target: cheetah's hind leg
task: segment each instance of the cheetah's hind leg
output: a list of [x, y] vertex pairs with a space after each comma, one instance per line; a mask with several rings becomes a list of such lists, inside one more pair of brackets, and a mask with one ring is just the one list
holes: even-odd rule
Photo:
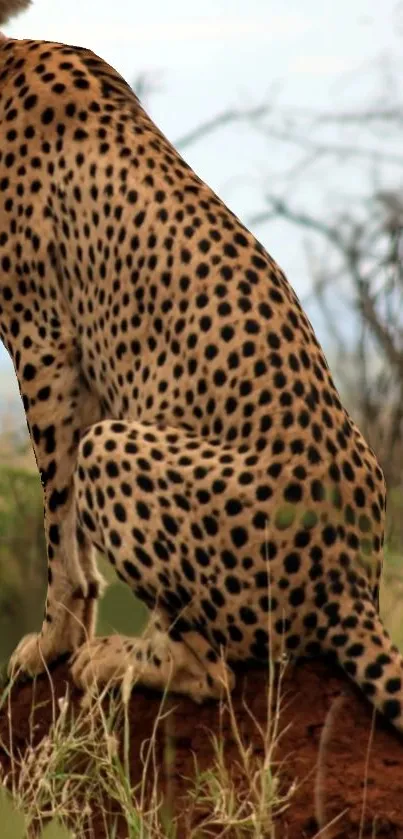
[[183, 640], [173, 641], [167, 633], [154, 630], [149, 637], [133, 638], [116, 635], [95, 638], [82, 646], [76, 653], [72, 661], [72, 677], [77, 686], [90, 692], [96, 687], [105, 685], [110, 686], [122, 682], [130, 668], [132, 685], [138, 682], [148, 687], [163, 691], [168, 690], [188, 696], [199, 703], [209, 698], [218, 699], [234, 686], [234, 676], [224, 665], [207, 667]]

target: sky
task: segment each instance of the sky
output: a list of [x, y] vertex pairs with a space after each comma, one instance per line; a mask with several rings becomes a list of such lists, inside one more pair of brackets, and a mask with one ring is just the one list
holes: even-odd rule
[[[62, 41], [90, 48], [107, 60], [131, 83], [142, 74], [147, 74], [153, 85], [153, 93], [146, 96], [147, 109], [169, 139], [176, 142], [195, 126], [229, 108], [250, 108], [272, 100], [282, 107], [327, 108], [333, 104], [349, 106], [368, 95], [368, 69], [375, 61], [386, 68], [390, 60], [400, 61], [403, 43], [403, 2], [394, 0], [338, 0], [338, 4], [316, 0], [203, 0], [203, 4], [184, 0], [114, 0], [113, 5], [105, 0], [71, 0], [67, 3], [54, 0], [34, 0], [32, 7], [4, 29], [10, 37]], [[273, 183], [292, 152], [246, 124], [236, 123], [186, 149], [183, 156], [245, 222], [262, 207], [265, 184]], [[285, 270], [292, 284], [301, 296], [308, 290], [309, 276], [302, 255], [302, 244], [295, 232], [290, 246], [291, 229], [278, 224], [264, 225], [254, 232]], [[4, 350], [0, 347], [0, 394], [10, 387], [11, 366]], [[316, 184], [306, 186], [306, 200], [320, 200]], [[305, 196], [299, 192], [300, 207]]]

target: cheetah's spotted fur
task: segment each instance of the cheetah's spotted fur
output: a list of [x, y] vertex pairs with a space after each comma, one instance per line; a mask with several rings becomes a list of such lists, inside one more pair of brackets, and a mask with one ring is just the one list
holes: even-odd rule
[[[385, 485], [377, 460], [342, 405], [319, 344], [297, 298], [277, 264], [208, 187], [200, 181], [147, 116], [130, 88], [114, 70], [88, 50], [54, 43], [12, 40], [0, 45], [0, 113], [2, 140], [0, 155], [0, 332], [14, 363], [44, 489], [49, 570], [46, 614], [41, 634], [22, 640], [10, 664], [34, 672], [64, 651], [76, 651], [72, 672], [79, 685], [121, 676], [130, 664], [146, 684], [183, 691], [196, 699], [219, 694], [222, 678], [234, 678], [221, 658], [264, 660], [284, 649], [296, 654], [333, 650], [347, 672], [383, 712], [402, 729], [402, 661], [378, 618], [377, 599], [384, 529]], [[144, 639], [93, 639], [100, 581], [93, 558], [94, 546], [106, 554], [118, 574], [155, 613]]]

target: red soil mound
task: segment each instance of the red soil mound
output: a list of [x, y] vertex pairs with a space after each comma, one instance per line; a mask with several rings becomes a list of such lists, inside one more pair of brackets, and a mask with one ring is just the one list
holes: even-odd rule
[[[277, 817], [274, 835], [267, 827], [261, 834], [286, 839], [313, 837], [320, 831], [321, 839], [403, 838], [403, 739], [378, 717], [373, 731], [373, 710], [336, 668], [324, 661], [311, 661], [288, 667], [282, 682], [281, 738], [274, 754], [284, 793], [295, 780], [297, 784], [287, 809]], [[166, 698], [164, 709], [172, 712], [157, 726], [155, 752], [160, 790], [172, 813], [179, 817], [177, 837], [187, 839], [206, 814], [206, 805], [193, 805], [188, 795], [195, 773], [195, 754], [199, 772], [211, 767], [214, 757], [209, 732], [223, 733], [226, 765], [239, 788], [240, 800], [245, 789], [245, 780], [239, 767], [239, 749], [228, 712], [211, 703], [198, 707], [189, 700], [175, 696]], [[12, 731], [14, 753], [24, 754], [32, 737], [37, 742], [47, 733], [53, 717], [49, 676], [42, 676], [35, 682], [35, 712], [32, 716], [33, 686], [30, 682], [16, 684], [12, 690], [11, 699], [0, 713], [0, 765], [4, 772], [10, 772], [9, 739]], [[233, 706], [243, 743], [250, 746], [256, 760], [262, 759], [264, 746], [255, 721], [264, 729], [267, 722], [267, 673], [261, 670], [249, 669], [239, 671]], [[140, 781], [143, 768], [141, 748], [143, 741], [151, 737], [162, 698], [149, 691], [135, 688], [130, 701], [130, 757], [133, 784]], [[52, 672], [53, 694], [56, 699], [65, 695], [68, 670], [66, 664], [60, 664]], [[100, 816], [95, 811], [90, 836], [105, 839], [105, 830]], [[202, 828], [197, 834], [198, 838], [221, 835], [218, 825], [207, 833]], [[73, 705], [79, 701], [79, 693], [72, 688], [71, 697]], [[244, 834], [229, 831], [225, 833], [226, 839]], [[128, 836], [122, 825], [119, 839]], [[333, 827], [324, 829], [333, 820]]]

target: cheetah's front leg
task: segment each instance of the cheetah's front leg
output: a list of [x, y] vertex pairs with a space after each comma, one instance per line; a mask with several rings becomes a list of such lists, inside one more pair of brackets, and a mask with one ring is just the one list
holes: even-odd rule
[[73, 651], [87, 638], [93, 636], [96, 614], [96, 603], [103, 582], [97, 570], [92, 546], [77, 524], [73, 487], [73, 478], [79, 441], [83, 428], [99, 418], [99, 408], [96, 398], [90, 394], [81, 379], [79, 368], [71, 351], [63, 356], [59, 347], [37, 350], [25, 355], [19, 382], [26, 409], [27, 420], [44, 491], [45, 527], [48, 558], [48, 588], [45, 615], [41, 631], [24, 637], [11, 657], [9, 673], [21, 669], [32, 675], [42, 671], [45, 665], [64, 653]]

